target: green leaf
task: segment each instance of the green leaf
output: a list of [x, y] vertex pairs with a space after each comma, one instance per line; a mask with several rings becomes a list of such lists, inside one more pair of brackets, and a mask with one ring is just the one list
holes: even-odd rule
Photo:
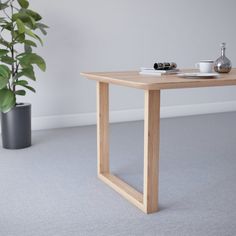
[[18, 31], [17, 31], [15, 35], [15, 40], [20, 43], [24, 43], [25, 38], [25, 34], [23, 33], [19, 34]]
[[41, 46], [43, 46], [43, 42], [41, 38], [37, 35], [35, 33], [35, 36], [38, 40], [40, 42]]
[[25, 27], [23, 23], [20, 19], [17, 19], [16, 22], [19, 34], [21, 34], [25, 32]]
[[0, 40], [0, 44], [2, 44], [2, 45], [7, 47], [10, 48], [11, 47], [9, 42], [5, 40], [1, 37]]
[[36, 22], [33, 17], [30, 16], [26, 14], [25, 17], [25, 21], [24, 22], [25, 26], [29, 27], [31, 29], [35, 30], [36, 28]]
[[0, 23], [6, 23], [7, 21], [6, 22], [5, 17], [0, 17]]
[[33, 17], [29, 16], [30, 23], [26, 22], [27, 26], [31, 28], [31, 29], [35, 29], [36, 28], [35, 24], [36, 26], [36, 22]]
[[0, 65], [0, 76], [1, 76], [7, 79], [8, 81], [10, 79], [11, 73], [10, 69], [5, 65]]
[[16, 100], [15, 95], [12, 91], [5, 88], [6, 89], [1, 89], [0, 92], [0, 111], [4, 112], [4, 113], [8, 112], [11, 108], [15, 106]]
[[48, 26], [42, 23], [36, 23], [36, 26], [45, 36], [47, 33], [45, 29], [50, 27], [48, 27]]
[[0, 49], [0, 57], [7, 54], [9, 51], [5, 49]]
[[28, 9], [24, 12], [27, 12], [25, 13], [32, 17], [35, 21], [39, 21], [43, 18], [36, 12]]
[[36, 91], [33, 87], [26, 85], [22, 85], [22, 86], [35, 93], [36, 93]]
[[21, 58], [23, 56], [29, 54], [25, 52], [22, 53], [18, 54], [16, 57], [16, 59]]
[[12, 26], [10, 22], [4, 22], [6, 23], [1, 25], [3, 31], [3, 29], [5, 29], [9, 31], [13, 30], [12, 29]]
[[37, 44], [34, 42], [30, 40], [25, 40], [24, 42], [25, 44], [30, 46], [37, 47]]
[[[16, 96], [17, 95], [24, 96], [26, 95], [26, 91], [24, 90], [19, 90], [15, 91]], [[36, 92], [34, 88], [31, 87], [26, 85], [27, 86], [22, 86], [24, 87], [31, 91], [35, 93]]]
[[22, 76], [25, 76], [35, 81], [36, 79], [34, 71], [33, 66], [30, 65], [28, 68], [23, 68], [21, 72], [18, 73], [18, 78]]
[[24, 86], [28, 84], [28, 81], [24, 80], [20, 80], [16, 81], [12, 84], [17, 85]]
[[35, 34], [30, 30], [29, 29], [25, 29], [25, 33], [30, 36], [36, 39], [38, 39], [41, 44], [42, 46], [43, 44], [43, 42], [40, 37]]
[[24, 90], [19, 90], [15, 91], [16, 96], [17, 95], [24, 96], [26, 95], [26, 91]]
[[35, 64], [43, 71], [47, 70], [46, 69], [46, 64], [43, 58], [38, 55], [34, 53], [28, 53], [24, 55], [20, 58], [19, 59], [20, 63], [23, 68], [25, 68], [29, 67], [29, 65]]
[[49, 26], [45, 24], [41, 23], [38, 23], [37, 21], [36, 25], [39, 29], [39, 27], [44, 28], [49, 28]]
[[43, 42], [41, 38], [37, 35], [35, 33], [36, 38], [37, 38], [41, 45], [42, 46], [43, 46]]
[[33, 92], [36, 92], [34, 88], [28, 85], [28, 82], [25, 80], [17, 80], [19, 81], [15, 81], [13, 84], [17, 86], [21, 86], [28, 89], [29, 90]]
[[20, 19], [24, 24], [30, 28], [35, 29], [35, 22], [34, 18], [33, 18], [29, 15], [26, 13], [25, 9], [22, 9], [18, 12], [20, 13], [16, 13], [12, 15], [12, 20], [15, 21], [18, 19]]
[[15, 61], [15, 60], [8, 56], [2, 56], [0, 59], [1, 61], [7, 64], [12, 65]]
[[22, 18], [29, 17], [25, 14], [19, 13], [14, 13], [12, 16], [12, 21], [17, 21], [15, 20], [20, 19], [24, 22], [24, 19]]
[[47, 32], [44, 28], [38, 27], [40, 31], [41, 31], [43, 35], [47, 35]]
[[31, 46], [30, 46], [26, 44], [24, 44], [24, 49], [26, 53], [32, 53], [32, 49]]
[[0, 75], [0, 89], [1, 89], [5, 88], [8, 83], [9, 80], [7, 78]]
[[19, 4], [22, 8], [28, 8], [29, 4], [30, 3], [26, 0], [17, 0]]
[[3, 10], [7, 8], [8, 6], [9, 8], [9, 5], [5, 3], [0, 3], [0, 10]]
[[9, 81], [10, 77], [10, 73], [11, 73], [9, 68], [8, 67], [4, 65], [0, 65], [0, 89], [1, 89], [5, 88]]

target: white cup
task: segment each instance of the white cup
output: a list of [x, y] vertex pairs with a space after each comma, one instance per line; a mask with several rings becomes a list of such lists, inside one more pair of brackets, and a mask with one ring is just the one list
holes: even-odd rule
[[211, 73], [213, 68], [213, 65], [214, 61], [210, 60], [201, 60], [201, 61], [195, 64], [195, 66], [198, 70], [199, 68], [200, 73]]

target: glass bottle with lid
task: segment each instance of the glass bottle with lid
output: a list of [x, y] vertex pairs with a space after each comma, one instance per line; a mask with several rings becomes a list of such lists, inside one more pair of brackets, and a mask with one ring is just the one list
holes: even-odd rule
[[214, 70], [219, 73], [226, 73], [230, 72], [232, 65], [231, 66], [231, 61], [225, 56], [226, 44], [227, 43], [222, 43], [221, 46], [221, 56], [215, 61], [214, 66]]

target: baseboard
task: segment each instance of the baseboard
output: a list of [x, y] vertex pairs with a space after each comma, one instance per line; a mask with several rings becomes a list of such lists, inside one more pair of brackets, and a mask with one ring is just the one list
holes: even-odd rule
[[[195, 104], [189, 105], [169, 106], [165, 106], [161, 107], [161, 118], [165, 118], [186, 116], [206, 114], [236, 111], [236, 101], [228, 101], [230, 102], [213, 103]], [[92, 113], [85, 113], [66, 115], [51, 116], [37, 117], [33, 117], [32, 122], [32, 129], [35, 130], [51, 129], [58, 128], [72, 127], [79, 126], [92, 125], [96, 123], [96, 112]], [[143, 120], [143, 113], [144, 113], [143, 109], [128, 109], [130, 110], [110, 111], [110, 121], [111, 123], [132, 121]]]
[[[34, 117], [32, 119], [32, 130], [40, 130], [71, 127], [81, 126], [92, 125], [96, 124], [96, 113], [94, 112], [92, 113], [86, 113], [63, 115], [50, 116]], [[161, 107], [161, 118], [166, 118], [186, 116], [207, 114], [216, 113], [229, 112], [236, 111], [236, 101], [227, 101], [229, 102], [213, 103], [195, 104], [189, 105], [167, 106]], [[110, 122], [113, 123], [143, 120], [144, 114], [144, 109], [131, 109], [127, 110], [111, 111], [110, 114]]]

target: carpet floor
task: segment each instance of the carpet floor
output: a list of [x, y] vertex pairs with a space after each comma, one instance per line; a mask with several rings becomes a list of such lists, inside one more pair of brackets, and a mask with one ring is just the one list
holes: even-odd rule
[[[154, 214], [146, 215], [128, 202], [102, 182], [96, 178], [96, 127], [92, 126], [50, 130], [33, 132], [33, 144], [30, 148], [19, 150], [7, 150], [0, 148], [0, 236], [103, 236], [157, 236], [236, 236], [236, 113], [223, 113], [219, 114], [165, 119], [161, 119], [160, 175], [159, 198], [160, 211]], [[143, 121], [113, 124], [110, 129], [111, 143], [111, 168], [112, 172], [142, 192], [143, 176]]]

